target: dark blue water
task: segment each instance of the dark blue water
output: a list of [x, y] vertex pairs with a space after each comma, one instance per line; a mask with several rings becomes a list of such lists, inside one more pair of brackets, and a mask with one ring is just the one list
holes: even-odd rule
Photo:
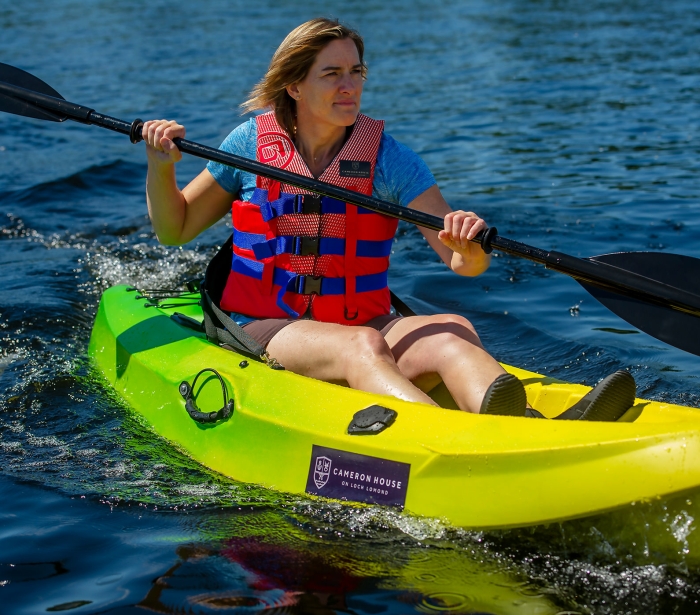
[[[15, 614], [50, 612], [274, 613], [697, 613], [700, 579], [685, 540], [697, 523], [662, 501], [624, 512], [532, 530], [474, 533], [386, 511], [320, 504], [235, 483], [208, 472], [170, 449], [141, 426], [121, 401], [94, 379], [85, 353], [99, 294], [109, 285], [169, 286], [199, 274], [228, 231], [225, 220], [182, 249], [159, 247], [148, 224], [144, 199], [145, 153], [124, 137], [93, 127], [35, 121], [0, 113], [0, 612]], [[0, 1], [0, 60], [38, 75], [69, 100], [122, 119], [168, 117], [185, 123], [190, 138], [215, 147], [241, 118], [237, 107], [262, 73], [277, 43], [296, 24], [319, 14], [338, 16], [364, 33], [370, 70], [363, 111], [387, 122], [387, 131], [423, 155], [453, 206], [477, 211], [503, 235], [539, 247], [584, 256], [624, 250], [666, 251], [700, 257], [699, 179], [700, 5], [691, 1], [406, 1], [287, 2], [176, 2]], [[485, 275], [471, 281], [447, 273], [413, 227], [402, 225], [392, 268], [392, 287], [419, 312], [452, 311], [471, 317], [491, 351], [503, 361], [573, 381], [593, 383], [616, 368], [630, 367], [642, 397], [700, 406], [699, 360], [640, 333], [602, 307], [572, 280], [522, 260], [499, 256]], [[650, 548], [654, 533], [678, 537], [678, 553], [661, 555]], [[199, 172], [204, 163], [190, 158], [178, 167], [182, 184]], [[620, 538], [631, 522], [648, 534], [640, 544]]]

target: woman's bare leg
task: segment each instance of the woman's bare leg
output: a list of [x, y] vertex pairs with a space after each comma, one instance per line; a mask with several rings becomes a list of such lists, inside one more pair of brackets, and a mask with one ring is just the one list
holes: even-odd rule
[[429, 390], [442, 380], [452, 395], [459, 408], [475, 413], [479, 412], [485, 392], [494, 380], [506, 371], [484, 349], [474, 328], [467, 319], [456, 315], [435, 315], [431, 316], [415, 316], [402, 319], [389, 330], [386, 339], [398, 367], [405, 377], [423, 390]]
[[434, 401], [402, 374], [386, 341], [378, 331], [369, 327], [349, 326], [306, 320], [300, 320], [285, 327], [276, 334], [269, 343], [267, 349], [269, 354], [276, 359], [289, 371], [329, 382], [346, 382], [350, 387], [369, 392], [393, 396], [404, 400], [421, 402], [436, 405]]

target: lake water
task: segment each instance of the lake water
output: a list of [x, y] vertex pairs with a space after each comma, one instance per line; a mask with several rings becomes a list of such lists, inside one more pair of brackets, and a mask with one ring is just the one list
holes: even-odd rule
[[[118, 134], [73, 123], [53, 124], [0, 113], [0, 612], [14, 615], [47, 612], [114, 613], [380, 613], [698, 613], [700, 578], [683, 545], [696, 520], [672, 513], [672, 503], [663, 501], [608, 515], [541, 528], [486, 533], [470, 532], [388, 511], [321, 504], [235, 483], [210, 473], [175, 452], [140, 426], [123, 403], [94, 379], [85, 352], [101, 291], [111, 285], [168, 286], [199, 275], [229, 230], [225, 220], [182, 249], [158, 246], [145, 212], [145, 151]], [[237, 107], [263, 72], [278, 42], [296, 25], [316, 15], [338, 16], [364, 33], [370, 70], [362, 111], [386, 121], [387, 132], [421, 153], [453, 207], [475, 210], [506, 237], [579, 256], [634, 250], [666, 251], [700, 257], [698, 154], [700, 74], [700, 6], [696, 1], [512, 0], [241, 2], [125, 1], [1, 0], [0, 5], [0, 61], [34, 73], [72, 101], [122, 119], [169, 117], [184, 123], [192, 140], [216, 147], [241, 118]], [[476, 279], [457, 278], [438, 263], [415, 228], [401, 224], [391, 275], [393, 289], [419, 312], [460, 312], [474, 321], [490, 351], [500, 360], [567, 380], [592, 384], [615, 369], [630, 367], [642, 397], [700, 406], [699, 359], [648, 337], [607, 311], [571, 279], [520, 259], [498, 256], [487, 273]], [[661, 556], [641, 543], [620, 540], [628, 524], [678, 537], [678, 554]], [[187, 158], [177, 169], [182, 184], [202, 170], [203, 162]]]

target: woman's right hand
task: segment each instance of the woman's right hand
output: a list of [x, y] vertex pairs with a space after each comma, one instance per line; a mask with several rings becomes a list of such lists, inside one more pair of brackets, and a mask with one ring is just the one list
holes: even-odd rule
[[186, 130], [183, 126], [174, 121], [164, 120], [151, 120], [143, 123], [142, 135], [147, 147], [147, 154], [150, 162], [154, 162], [160, 165], [171, 165], [180, 161], [183, 155], [172, 140], [177, 137], [184, 138]]

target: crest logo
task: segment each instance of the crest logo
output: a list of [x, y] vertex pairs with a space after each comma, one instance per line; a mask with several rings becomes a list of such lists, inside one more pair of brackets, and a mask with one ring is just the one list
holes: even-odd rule
[[316, 462], [314, 472], [314, 482], [317, 488], [320, 489], [325, 486], [329, 479], [332, 462], [330, 458], [324, 456], [316, 457]]
[[355, 171], [359, 170], [360, 165], [358, 161], [352, 161], [352, 169]]
[[294, 146], [292, 142], [286, 134], [274, 132], [263, 133], [258, 136], [257, 158], [260, 162], [272, 165], [279, 168], [284, 168], [289, 165], [293, 157], [294, 151]]

